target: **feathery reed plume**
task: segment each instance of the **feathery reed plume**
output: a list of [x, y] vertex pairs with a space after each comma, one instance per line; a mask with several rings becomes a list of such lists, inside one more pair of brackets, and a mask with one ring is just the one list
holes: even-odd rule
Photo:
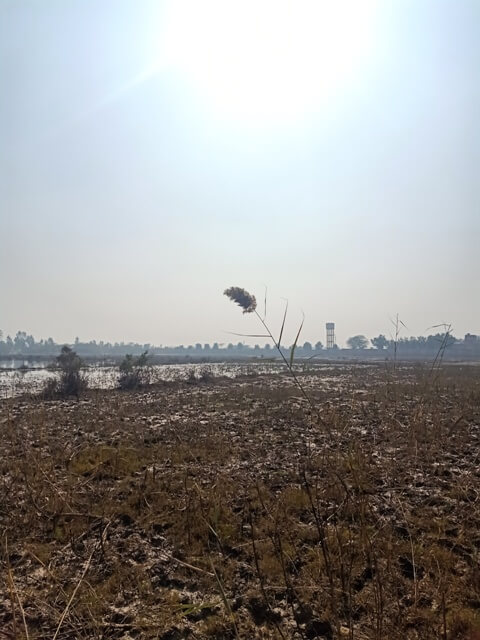
[[243, 313], [251, 313], [255, 311], [257, 304], [255, 296], [247, 292], [244, 288], [238, 287], [230, 287], [224, 291], [224, 295], [228, 296], [231, 300], [238, 304], [243, 310]]
[[[293, 364], [294, 354], [303, 324], [303, 319], [290, 352], [290, 358], [288, 361], [281, 347], [281, 341], [285, 325], [288, 309], [288, 300], [286, 303], [280, 334], [278, 340], [275, 339], [264, 318], [261, 317], [256, 309], [256, 298], [244, 289], [239, 287], [230, 287], [224, 291], [224, 295], [226, 295], [244, 309], [243, 313], [254, 313], [260, 321], [266, 331], [266, 334], [234, 334], [252, 337], [269, 337], [272, 341], [287, 368], [295, 383], [323, 426], [327, 426], [320, 415], [317, 408], [294, 371]], [[265, 312], [266, 310], [266, 297], [265, 299]]]

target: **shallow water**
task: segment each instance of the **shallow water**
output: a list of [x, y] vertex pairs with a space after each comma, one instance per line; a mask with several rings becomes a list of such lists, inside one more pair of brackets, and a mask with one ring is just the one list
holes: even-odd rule
[[[252, 376], [279, 373], [285, 369], [280, 363], [248, 363], [242, 364], [230, 363], [190, 364], [176, 364], [152, 365], [149, 369], [151, 382], [174, 381], [187, 380], [192, 374], [198, 379], [207, 374], [215, 378], [223, 377], [234, 378], [241, 376]], [[0, 398], [14, 397], [26, 393], [37, 393], [42, 389], [47, 380], [54, 378], [59, 374], [44, 367], [37, 367], [32, 369], [0, 370]], [[93, 365], [84, 370], [90, 388], [97, 389], [114, 389], [118, 382], [119, 372], [118, 367]]]

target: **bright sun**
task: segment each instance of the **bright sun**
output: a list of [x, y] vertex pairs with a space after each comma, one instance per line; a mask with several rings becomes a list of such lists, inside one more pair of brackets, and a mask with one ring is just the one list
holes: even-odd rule
[[377, 0], [201, 0], [185, 1], [173, 0], [168, 12], [164, 55], [168, 63], [185, 75], [197, 94], [220, 117], [261, 124], [300, 118], [310, 112], [314, 112], [333, 99], [340, 89], [351, 81], [371, 50], [374, 36]]

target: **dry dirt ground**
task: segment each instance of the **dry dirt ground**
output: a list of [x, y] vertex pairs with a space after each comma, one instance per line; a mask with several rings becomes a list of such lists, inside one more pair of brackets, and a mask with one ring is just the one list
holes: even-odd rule
[[134, 392], [90, 391], [80, 399], [47, 401], [24, 397], [0, 402], [0, 639], [155, 638], [164, 640], [221, 638], [376, 639], [480, 639], [480, 367], [447, 366], [432, 372], [428, 366], [336, 365], [318, 372], [298, 374], [312, 403], [306, 401], [288, 375], [250, 377], [193, 384], [173, 383]]

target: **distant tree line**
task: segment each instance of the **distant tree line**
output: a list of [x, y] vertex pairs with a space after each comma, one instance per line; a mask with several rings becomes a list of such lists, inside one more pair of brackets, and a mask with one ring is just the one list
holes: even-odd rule
[[[400, 350], [403, 352], [408, 351], [425, 352], [438, 350], [442, 344], [446, 348], [468, 344], [480, 346], [480, 341], [476, 340], [461, 340], [448, 333], [443, 332], [426, 336], [410, 337], [400, 337], [396, 340], [392, 338], [388, 339], [385, 335], [381, 334], [369, 340], [365, 336], [361, 335], [353, 336], [346, 341], [350, 349], [364, 349], [370, 346], [380, 351], [391, 351], [395, 349]], [[469, 337], [476, 339], [476, 336]]]
[[[234, 357], [238, 358], [249, 357], [273, 357], [277, 355], [271, 344], [249, 346], [241, 342], [235, 344], [231, 343], [196, 344], [172, 346], [157, 346], [149, 344], [95, 341], [83, 342], [77, 337], [69, 346], [81, 357], [122, 357], [128, 354], [139, 356], [146, 351], [151, 356], [166, 356], [211, 358]], [[435, 352], [443, 343], [446, 348], [458, 346], [480, 353], [480, 338], [468, 333], [463, 341], [449, 334], [445, 337], [445, 332], [432, 335], [415, 337], [401, 337], [396, 341], [381, 334], [369, 340], [363, 335], [352, 336], [347, 341], [348, 348], [353, 351], [376, 350], [387, 354], [396, 350], [399, 354], [418, 353], [429, 354]], [[51, 337], [37, 341], [33, 336], [19, 330], [13, 338], [8, 335], [4, 337], [0, 329], [0, 356], [47, 357], [57, 356], [63, 344], [56, 343]], [[299, 358], [306, 358], [330, 354], [333, 350], [326, 350], [321, 342], [312, 343], [307, 341], [296, 347], [295, 356]], [[290, 347], [286, 345], [281, 347], [288, 353]], [[335, 344], [334, 351], [339, 350]]]
[[[254, 356], [275, 357], [274, 350], [271, 344], [249, 346], [241, 342], [235, 344], [231, 343], [201, 343], [173, 346], [156, 346], [149, 343], [119, 342], [113, 343], [93, 340], [88, 342], [82, 342], [77, 338], [69, 345], [80, 356], [84, 357], [123, 356], [127, 354], [138, 356], [147, 351], [149, 355], [193, 356], [218, 357], [226, 355], [243, 357]], [[15, 356], [57, 356], [64, 343], [57, 343], [51, 338], [36, 341], [34, 337], [23, 331], [18, 331], [14, 338], [7, 336], [3, 340], [3, 334], [0, 329], [0, 355]], [[297, 346], [296, 354], [308, 357], [323, 350], [323, 344], [319, 341], [313, 345], [309, 342], [305, 342], [302, 346]], [[287, 352], [290, 348], [286, 346], [281, 348]]]

